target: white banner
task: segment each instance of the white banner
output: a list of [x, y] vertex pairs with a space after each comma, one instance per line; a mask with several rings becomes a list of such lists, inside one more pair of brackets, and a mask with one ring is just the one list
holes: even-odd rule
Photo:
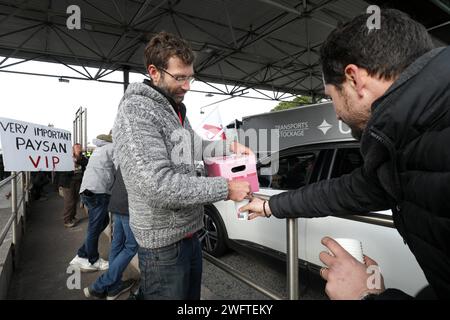
[[30, 123], [6, 118], [0, 118], [0, 135], [2, 146], [5, 171], [70, 171], [74, 170], [74, 163], [72, 157], [72, 150], [71, 135], [70, 131]]

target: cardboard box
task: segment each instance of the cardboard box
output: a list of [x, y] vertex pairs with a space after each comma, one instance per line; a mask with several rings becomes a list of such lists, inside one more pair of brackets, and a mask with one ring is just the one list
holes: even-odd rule
[[220, 176], [225, 178], [230, 181], [233, 180], [244, 180], [249, 182], [252, 192], [259, 192], [259, 185], [256, 167], [256, 160], [254, 156], [232, 154], [228, 156], [207, 158], [204, 162], [209, 177], [215, 177]]

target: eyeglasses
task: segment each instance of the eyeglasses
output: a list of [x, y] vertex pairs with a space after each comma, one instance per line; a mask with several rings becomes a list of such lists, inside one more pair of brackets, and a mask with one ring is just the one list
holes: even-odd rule
[[194, 76], [175, 76], [170, 73], [164, 69], [160, 68], [157, 69], [161, 71], [162, 71], [170, 76], [178, 82], [181, 83], [185, 83], [186, 81], [192, 84], [195, 80]]

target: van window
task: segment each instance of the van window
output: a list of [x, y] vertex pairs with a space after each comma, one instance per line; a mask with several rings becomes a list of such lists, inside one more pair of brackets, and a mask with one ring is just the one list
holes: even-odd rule
[[363, 164], [363, 159], [360, 153], [359, 148], [348, 148], [346, 149], [338, 149], [336, 158], [334, 166], [332, 171], [331, 178], [339, 177], [339, 176], [350, 173], [357, 168], [361, 167]]
[[306, 154], [289, 155], [280, 157], [278, 171], [270, 175], [262, 175], [261, 168], [270, 168], [271, 163], [263, 165], [258, 168], [258, 173], [259, 183], [261, 187], [283, 190], [287, 190], [296, 189], [303, 186], [308, 183], [316, 160], [316, 153], [304, 153]]

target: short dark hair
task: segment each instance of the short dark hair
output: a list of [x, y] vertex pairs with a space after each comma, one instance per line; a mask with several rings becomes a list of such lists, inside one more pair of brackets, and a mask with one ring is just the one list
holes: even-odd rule
[[175, 56], [179, 58], [187, 65], [193, 64], [195, 57], [191, 47], [186, 41], [173, 34], [163, 31], [150, 38], [151, 39], [145, 48], [144, 54], [146, 70], [150, 64], [152, 64], [160, 68], [167, 68], [168, 61], [171, 57]]
[[349, 64], [354, 64], [367, 70], [370, 76], [376, 76], [382, 79], [389, 80], [394, 79], [416, 59], [434, 47], [432, 40], [424, 26], [412, 19], [406, 14], [398, 10], [392, 9], [382, 9], [380, 15], [380, 29], [368, 29], [367, 24], [370, 14], [359, 15], [349, 22], [337, 27], [328, 37], [322, 46], [320, 52], [320, 57], [325, 83], [339, 87], [345, 81], [344, 69]]

